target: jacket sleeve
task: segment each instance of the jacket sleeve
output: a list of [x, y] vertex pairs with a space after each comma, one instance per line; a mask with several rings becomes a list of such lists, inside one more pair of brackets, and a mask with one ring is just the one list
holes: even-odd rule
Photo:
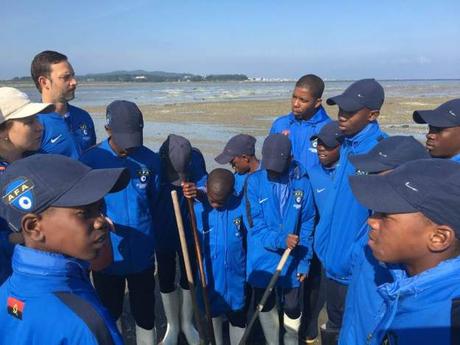
[[257, 176], [252, 175], [248, 177], [247, 193], [249, 204], [248, 210], [247, 210], [252, 218], [253, 227], [249, 229], [251, 236], [261, 242], [266, 249], [275, 251], [281, 249], [286, 249], [286, 237], [283, 232], [268, 225], [265, 220], [263, 210], [258, 198], [258, 185]]
[[311, 188], [308, 183], [305, 183], [305, 195], [302, 206], [301, 223], [300, 227], [299, 240], [300, 245], [305, 248], [302, 252], [302, 256], [299, 261], [298, 272], [301, 273], [308, 274], [310, 263], [313, 256], [313, 240], [314, 228], [316, 213]]

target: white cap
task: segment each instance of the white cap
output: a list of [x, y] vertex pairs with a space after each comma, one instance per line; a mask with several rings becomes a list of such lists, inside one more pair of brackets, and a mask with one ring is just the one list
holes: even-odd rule
[[52, 105], [52, 103], [35, 103], [31, 102], [30, 98], [24, 93], [15, 88], [9, 87], [0, 87], [0, 124], [8, 120], [14, 119], [18, 119], [28, 117], [36, 114], [41, 112]]

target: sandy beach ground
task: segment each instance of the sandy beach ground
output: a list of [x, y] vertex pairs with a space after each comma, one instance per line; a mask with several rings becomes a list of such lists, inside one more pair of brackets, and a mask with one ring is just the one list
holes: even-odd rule
[[[278, 115], [288, 113], [290, 109], [290, 100], [272, 100], [270, 101], [234, 101], [210, 103], [195, 103], [164, 105], [145, 105], [140, 107], [144, 115], [145, 123], [145, 145], [156, 151], [169, 133], [173, 133], [185, 136], [204, 153], [209, 170], [218, 166], [213, 159], [223, 148], [228, 139], [232, 136], [239, 133], [245, 133], [253, 135], [258, 139], [257, 146], [259, 153], [264, 138], [267, 134], [273, 121]], [[409, 98], [388, 98], [385, 102], [379, 120], [383, 129], [390, 134], [415, 135], [417, 139], [422, 140], [427, 126], [414, 124], [412, 120], [412, 112], [416, 110], [433, 108], [448, 100], [447, 98]], [[105, 137], [103, 130], [105, 111], [104, 107], [85, 107], [95, 119], [99, 139]], [[331, 118], [336, 119], [337, 107], [324, 105]]]
[[[145, 124], [144, 135], [146, 145], [156, 152], [169, 133], [173, 133], [185, 136], [204, 153], [209, 171], [218, 166], [213, 159], [223, 148], [228, 139], [232, 136], [239, 133], [247, 133], [253, 135], [258, 139], [257, 146], [259, 157], [262, 143], [270, 128], [272, 121], [281, 114], [287, 114], [290, 110], [290, 99], [285, 100], [257, 101], [235, 101], [208, 103], [195, 103], [164, 105], [145, 105], [140, 107], [144, 115]], [[414, 110], [428, 109], [433, 108], [448, 100], [447, 98], [387, 98], [379, 119], [382, 128], [390, 134], [413, 135], [423, 142], [426, 130], [426, 125], [415, 125], [412, 120], [412, 114]], [[105, 107], [86, 107], [95, 120], [97, 130], [98, 140], [104, 139]], [[134, 324], [127, 312], [129, 308], [126, 305], [123, 321], [125, 328], [125, 339], [129, 345], [135, 345]], [[158, 340], [164, 334], [166, 326], [161, 300], [157, 293], [156, 309]], [[327, 111], [334, 120], [336, 118], [337, 107], [324, 105]], [[259, 329], [253, 343], [257, 344], [262, 341]], [[326, 317], [324, 311], [320, 318], [320, 322], [325, 322]], [[184, 339], [181, 338], [181, 343], [185, 344]]]

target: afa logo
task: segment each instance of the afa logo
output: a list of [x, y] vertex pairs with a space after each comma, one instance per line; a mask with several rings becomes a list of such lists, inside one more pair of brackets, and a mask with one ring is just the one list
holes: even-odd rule
[[294, 196], [296, 205], [300, 205], [303, 199], [304, 193], [302, 190], [296, 190], [292, 193], [294, 193]]
[[33, 191], [34, 185], [32, 181], [26, 178], [22, 177], [7, 185], [4, 191], [2, 199], [5, 204], [12, 206], [21, 211], [26, 212], [32, 209], [34, 205], [34, 198]]
[[233, 224], [235, 225], [236, 229], [235, 236], [237, 237], [241, 237], [241, 229], [242, 219], [241, 217], [237, 217], [233, 219]]
[[148, 168], [142, 167], [137, 173], [138, 176], [141, 183], [146, 183], [150, 174], [150, 170], [146, 169]]
[[311, 144], [309, 150], [309, 151], [313, 153], [317, 153], [318, 138], [314, 138], [316, 139], [311, 140]]
[[88, 135], [88, 127], [85, 123], [81, 123], [79, 126], [79, 127], [85, 137], [86, 136]]

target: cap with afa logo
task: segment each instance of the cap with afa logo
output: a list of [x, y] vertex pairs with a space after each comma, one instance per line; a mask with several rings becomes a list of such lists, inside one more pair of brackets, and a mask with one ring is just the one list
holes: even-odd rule
[[411, 213], [420, 212], [435, 223], [439, 225], [449, 225], [456, 233], [456, 237], [460, 239], [460, 213], [458, 209], [460, 202], [460, 164], [446, 159], [421, 159], [408, 162], [388, 173], [383, 175], [364, 175], [350, 176], [350, 182], [353, 193], [361, 204], [373, 211], [392, 214], [399, 213]]
[[384, 88], [374, 79], [362, 79], [353, 83], [340, 95], [332, 97], [326, 100], [328, 105], [337, 105], [346, 112], [355, 112], [365, 108], [372, 110], [379, 110], [383, 104], [384, 100]]
[[454, 127], [460, 126], [460, 99], [454, 99], [444, 103], [435, 109], [431, 110], [418, 110], [413, 113], [413, 118], [416, 123], [426, 123], [432, 126], [437, 127], [443, 128]]
[[111, 137], [117, 146], [126, 149], [139, 147], [143, 145], [143, 129], [144, 125], [142, 113], [141, 112], [135, 103], [122, 100], [116, 100], [108, 105], [106, 111], [106, 125], [111, 131]]
[[349, 159], [356, 169], [362, 172], [373, 173], [377, 173], [393, 169], [406, 162], [418, 159], [427, 159], [431, 157], [425, 147], [412, 136], [392, 136], [381, 140], [372, 150], [365, 154], [351, 155]]
[[215, 157], [215, 161], [220, 164], [226, 164], [231, 162], [235, 157], [243, 155], [243, 154], [251, 156], [255, 155], [255, 148], [256, 138], [250, 135], [244, 134], [239, 134], [232, 137], [226, 144], [222, 153]]
[[0, 203], [0, 216], [6, 220], [13, 231], [21, 231], [21, 221], [23, 216], [28, 213], [41, 213], [51, 206], [62, 207], [71, 207], [88, 205], [101, 199], [108, 193], [119, 191], [125, 187], [129, 181], [129, 173], [125, 168], [109, 169], [92, 169], [80, 162], [62, 155], [46, 154], [36, 154], [17, 161], [8, 166], [0, 179], [0, 189], [2, 199]]
[[341, 132], [339, 128], [338, 121], [333, 121], [328, 123], [322, 127], [318, 134], [315, 135], [310, 138], [311, 141], [318, 139], [328, 148], [334, 148], [341, 144], [344, 140], [344, 136], [342, 132]]

